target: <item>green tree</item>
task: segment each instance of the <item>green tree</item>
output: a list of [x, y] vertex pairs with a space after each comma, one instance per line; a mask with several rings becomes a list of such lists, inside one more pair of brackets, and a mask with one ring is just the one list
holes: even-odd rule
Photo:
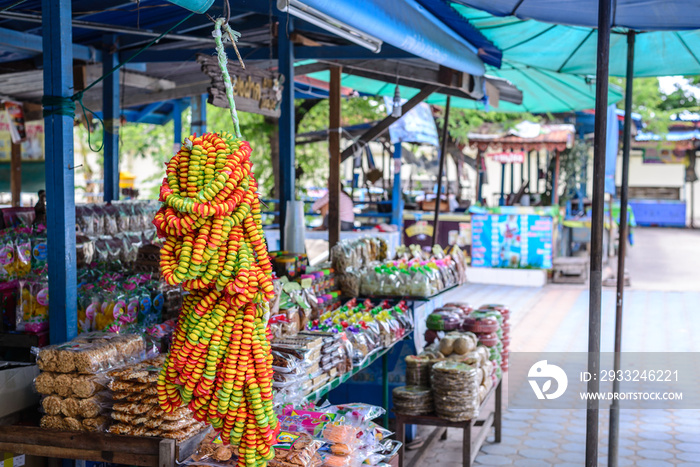
[[[661, 90], [658, 77], [649, 77], [645, 78], [634, 78], [632, 110], [640, 114], [646, 127], [646, 131], [662, 134], [667, 133], [671, 115], [686, 109], [691, 110], [696, 110], [700, 104], [695, 96], [689, 90], [685, 90], [679, 86], [670, 94], [664, 94]], [[617, 77], [611, 77], [610, 82], [623, 88], [626, 86], [626, 79]], [[691, 85], [695, 86], [700, 84], [700, 77], [696, 76], [686, 77]], [[617, 107], [623, 109], [625, 105], [624, 98], [617, 103]]]

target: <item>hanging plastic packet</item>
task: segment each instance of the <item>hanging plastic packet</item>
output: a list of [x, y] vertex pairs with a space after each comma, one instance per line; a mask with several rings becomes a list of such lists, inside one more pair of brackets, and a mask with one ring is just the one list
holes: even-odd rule
[[3, 238], [3, 244], [0, 245], [0, 280], [6, 280], [14, 276], [14, 271], [15, 251], [14, 240], [10, 233], [5, 233], [8, 231], [4, 231], [5, 238]]
[[21, 316], [21, 321], [18, 323], [17, 330], [33, 333], [39, 333], [48, 329], [48, 280], [44, 278], [39, 280], [25, 281], [19, 281], [20, 292], [20, 299], [18, 312]]
[[16, 249], [15, 256], [15, 272], [18, 277], [25, 277], [31, 272], [32, 256], [32, 246], [30, 236], [23, 234], [17, 237], [15, 245]]

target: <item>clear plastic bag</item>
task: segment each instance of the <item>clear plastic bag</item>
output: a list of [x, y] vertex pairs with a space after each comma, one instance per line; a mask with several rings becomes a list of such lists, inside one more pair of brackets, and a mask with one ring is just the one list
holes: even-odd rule
[[106, 213], [104, 209], [104, 205], [93, 204], [85, 207], [92, 212], [92, 216], [91, 216], [93, 224], [92, 235], [101, 236], [106, 234], [105, 229], [105, 219]]
[[112, 236], [116, 235], [119, 231], [118, 220], [119, 212], [116, 206], [110, 203], [106, 203], [102, 208], [104, 213], [103, 220], [103, 234], [106, 235]]

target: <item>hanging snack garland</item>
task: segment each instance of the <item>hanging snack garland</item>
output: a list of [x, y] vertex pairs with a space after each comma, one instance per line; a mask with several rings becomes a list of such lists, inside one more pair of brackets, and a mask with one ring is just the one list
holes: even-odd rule
[[272, 268], [262, 230], [259, 197], [250, 159], [251, 149], [249, 143], [241, 139], [222, 37], [222, 28], [230, 37], [238, 35], [220, 18], [213, 33], [234, 123], [235, 135], [225, 132], [190, 136], [176, 155], [168, 162], [160, 194], [161, 207], [153, 222], [164, 241], [160, 263], [163, 276], [169, 284], [181, 284], [190, 293], [185, 297], [170, 351], [158, 381], [159, 404], [164, 411], [171, 412], [184, 405], [189, 406], [197, 420], [207, 422], [220, 432], [223, 442], [238, 446], [238, 466], [265, 466], [274, 456], [273, 445], [279, 429], [272, 405], [272, 357], [268, 335], [269, 301], [273, 294]]

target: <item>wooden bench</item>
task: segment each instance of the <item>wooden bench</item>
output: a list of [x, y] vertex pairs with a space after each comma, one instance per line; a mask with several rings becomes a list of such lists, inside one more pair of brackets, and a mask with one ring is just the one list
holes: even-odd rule
[[116, 435], [108, 433], [93, 432], [56, 431], [32, 426], [6, 425], [0, 427], [0, 451], [44, 457], [112, 463], [148, 467], [173, 467], [193, 454], [199, 444], [208, 431], [206, 428], [199, 433], [186, 440], [178, 442], [172, 439]]
[[[414, 425], [432, 426], [437, 427], [431, 434], [426, 442], [416, 453], [408, 467], [422, 467], [424, 458], [439, 438], [443, 440], [447, 438], [447, 428], [463, 429], [462, 464], [465, 467], [472, 465], [480, 449], [493, 427], [496, 444], [501, 442], [502, 390], [500, 379], [487, 395], [481, 405], [479, 417], [475, 419], [458, 422], [453, 422], [442, 419], [434, 415], [415, 416], [396, 414], [396, 437], [402, 444], [399, 453], [399, 467], [404, 467], [404, 461], [405, 425]], [[489, 400], [494, 393], [495, 399], [494, 409], [483, 413]], [[478, 428], [477, 432], [472, 436], [472, 428]]]

